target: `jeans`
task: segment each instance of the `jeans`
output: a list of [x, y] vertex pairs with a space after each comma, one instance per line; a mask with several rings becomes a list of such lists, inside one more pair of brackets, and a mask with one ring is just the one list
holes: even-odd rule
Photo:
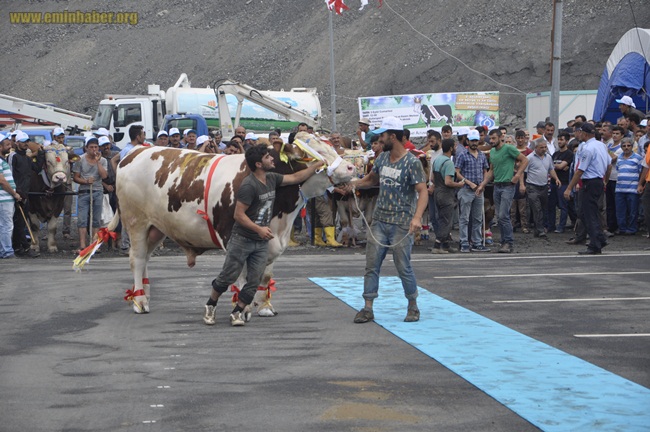
[[614, 232], [619, 229], [617, 221], [618, 217], [618, 213], [616, 209], [617, 203], [615, 191], [616, 187], [617, 181], [611, 180], [606, 184], [605, 196], [606, 204], [605, 202], [606, 216], [606, 227], [610, 232]]
[[229, 286], [236, 282], [246, 264], [247, 267], [246, 283], [239, 293], [238, 297], [243, 303], [248, 304], [252, 302], [256, 292], [264, 274], [265, 269], [267, 265], [268, 251], [268, 241], [258, 240], [253, 240], [233, 233], [227, 245], [227, 255], [222, 270], [216, 279], [212, 282], [213, 289], [221, 294], [227, 290]]
[[0, 258], [6, 258], [14, 255], [14, 250], [12, 246], [12, 236], [14, 224], [13, 223], [13, 217], [15, 209], [14, 201], [9, 201], [7, 202], [0, 202]]
[[644, 217], [644, 222], [647, 228], [648, 233], [650, 233], [650, 184], [646, 183], [644, 191], [641, 197], [641, 204], [643, 209]]
[[437, 216], [437, 228], [435, 232], [436, 236], [436, 240], [443, 243], [447, 242], [449, 236], [453, 225], [453, 221], [454, 211], [456, 207], [456, 198], [453, 191], [440, 191], [436, 190], [434, 193]]
[[619, 231], [622, 233], [637, 233], [638, 203], [639, 205], [639, 195], [635, 193], [617, 193], [615, 194], [616, 204], [616, 213]]
[[438, 230], [438, 214], [435, 202], [434, 194], [430, 194], [432, 195], [429, 195], [429, 202], [428, 206], [429, 212], [429, 221], [430, 225], [433, 230], [434, 233], [439, 231]]
[[389, 248], [378, 244], [377, 242], [386, 245], [396, 245], [392, 250], [394, 262], [403, 286], [405, 297], [410, 300], [416, 299], [418, 295], [416, 278], [410, 262], [410, 257], [414, 239], [413, 235], [409, 233], [409, 225], [402, 226], [373, 220], [370, 227], [371, 235], [368, 239], [366, 249], [366, 260], [363, 299], [373, 299], [378, 297], [380, 268]]
[[516, 185], [512, 184], [508, 185], [495, 184], [493, 193], [494, 197], [494, 204], [501, 236], [500, 243], [503, 244], [507, 243], [513, 246], [514, 242], [513, 229], [510, 218], [510, 208], [514, 197]]
[[[563, 232], [566, 225], [568, 214], [568, 203], [564, 198], [564, 193], [568, 185], [564, 184], [558, 187], [553, 181], [551, 185], [548, 203], [548, 216], [547, 214], [548, 222], [547, 227], [549, 231], [556, 230]], [[560, 208], [560, 217], [559, 224], [556, 225], [556, 208]]]
[[600, 251], [606, 242], [605, 236], [602, 230], [599, 211], [599, 202], [603, 196], [603, 182], [601, 178], [582, 180], [584, 185], [582, 202], [582, 218], [590, 238], [588, 248], [595, 251]]
[[[78, 196], [78, 207], [77, 224], [78, 228], [88, 228], [88, 223], [90, 219], [90, 193], [81, 191]], [[103, 204], [103, 189], [93, 190], [92, 197], [93, 200], [92, 205], [92, 228], [101, 228], [101, 216]]]
[[[458, 191], [459, 207], [460, 207], [459, 228], [460, 246], [469, 246], [469, 239], [474, 247], [482, 244], [482, 237], [481, 233], [484, 210], [484, 199], [483, 194], [476, 196], [475, 192], [468, 188], [464, 187]], [[468, 226], [471, 218], [471, 236], [468, 230]]]
[[534, 234], [537, 235], [544, 233], [544, 229], [546, 224], [545, 219], [546, 214], [548, 211], [548, 189], [547, 185], [541, 186], [530, 184], [526, 184], [526, 190], [528, 203], [531, 213], [533, 219], [532, 224], [534, 230]]

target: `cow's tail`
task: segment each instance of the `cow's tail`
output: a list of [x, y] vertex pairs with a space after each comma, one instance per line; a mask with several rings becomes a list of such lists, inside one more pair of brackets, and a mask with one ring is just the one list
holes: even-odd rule
[[119, 217], [119, 206], [115, 211], [114, 215], [112, 219], [109, 223], [106, 228], [109, 232], [114, 232], [117, 227], [119, 223], [120, 218]]
[[114, 232], [119, 222], [119, 211], [116, 211], [108, 226], [99, 230], [96, 237], [95, 241], [91, 243], [88, 247], [80, 251], [78, 256], [75, 259], [73, 263], [73, 270], [77, 271], [81, 271], [86, 263], [90, 261], [91, 258], [103, 243], [106, 243], [110, 239], [116, 240], [117, 234]]

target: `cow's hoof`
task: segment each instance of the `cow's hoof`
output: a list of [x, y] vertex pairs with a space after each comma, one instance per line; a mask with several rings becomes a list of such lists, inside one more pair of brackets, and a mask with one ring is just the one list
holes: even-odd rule
[[49, 248], [48, 251], [50, 253], [56, 253], [58, 252], [58, 248], [56, 247], [52, 248]]
[[257, 312], [260, 317], [272, 317], [278, 314], [272, 308], [267, 306], [268, 307], [263, 307], [257, 310], [259, 311]]
[[252, 314], [251, 307], [250, 305], [247, 305], [244, 309], [242, 313], [242, 316], [245, 322], [250, 322], [252, 318]]
[[136, 314], [144, 314], [149, 313], [149, 306], [146, 302], [142, 302], [142, 303], [135, 300], [133, 300], [133, 309]]

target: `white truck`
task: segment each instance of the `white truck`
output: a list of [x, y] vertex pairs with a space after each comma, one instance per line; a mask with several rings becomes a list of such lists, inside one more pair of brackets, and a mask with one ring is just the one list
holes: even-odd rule
[[[201, 88], [192, 87], [187, 75], [183, 73], [174, 85], [165, 92], [157, 85], [148, 85], [148, 95], [118, 95], [108, 94], [100, 103], [92, 125], [93, 131], [103, 126], [113, 134], [115, 143], [121, 148], [129, 142], [128, 131], [131, 125], [144, 125], [147, 139], [154, 140], [158, 130], [174, 127], [196, 129], [199, 135], [207, 134], [214, 129], [220, 129], [224, 138], [230, 138], [234, 133], [234, 128], [241, 124], [249, 131], [260, 133], [267, 133], [272, 129], [278, 128], [285, 132], [303, 121], [316, 128], [320, 127], [321, 112], [320, 103], [315, 89], [309, 88], [292, 89], [288, 91], [261, 91], [244, 84], [227, 80], [221, 81], [213, 87]], [[230, 112], [236, 112], [234, 119]]]

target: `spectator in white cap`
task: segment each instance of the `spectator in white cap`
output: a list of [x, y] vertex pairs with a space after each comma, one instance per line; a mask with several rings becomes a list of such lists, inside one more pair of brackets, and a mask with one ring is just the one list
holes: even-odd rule
[[637, 109], [635, 103], [631, 97], [627, 95], [615, 100], [619, 105], [619, 109], [624, 116], [627, 117], [632, 113], [636, 113], [639, 117], [640, 120], [646, 117], [644, 113]]
[[109, 137], [110, 135], [109, 131], [105, 128], [102, 127], [93, 132], [93, 136], [94, 135], [98, 138], [102, 136], [104, 136]]
[[27, 228], [23, 213], [27, 216], [28, 210], [28, 194], [30, 190], [32, 176], [33, 172], [39, 173], [45, 162], [45, 155], [42, 149], [37, 152], [34, 159], [33, 155], [27, 156], [27, 150], [29, 149], [30, 137], [22, 131], [18, 131], [16, 135], [16, 150], [8, 156], [8, 161], [11, 168], [16, 186], [16, 191], [21, 197], [23, 201], [16, 201], [15, 205], [21, 207], [15, 209], [14, 216], [13, 249], [16, 255], [23, 255], [28, 254], [32, 257], [37, 257], [40, 253], [34, 249], [30, 249], [31, 242], [26, 238], [25, 233]]
[[[108, 176], [107, 167], [107, 160], [103, 158], [99, 148], [99, 142], [97, 138], [93, 136], [88, 136], [85, 141], [85, 154], [73, 165], [74, 181], [79, 184], [78, 207], [78, 215], [77, 224], [79, 231], [79, 251], [85, 249], [87, 245], [88, 228], [89, 224], [92, 226], [91, 236], [94, 237], [101, 225], [101, 218], [103, 199], [103, 186], [102, 182]], [[90, 220], [91, 210], [92, 204], [92, 220]]]
[[218, 146], [210, 137], [206, 135], [202, 135], [197, 138], [196, 143], [197, 150], [206, 153], [218, 153]]
[[254, 133], [250, 132], [245, 135], [243, 147], [244, 147], [244, 151], [249, 150], [247, 149], [255, 145], [258, 138]]
[[169, 147], [178, 148], [180, 148], [180, 143], [181, 137], [179, 129], [174, 127], [174, 128], [169, 129]]
[[371, 138], [375, 133], [370, 130], [370, 120], [367, 118], [360, 118], [358, 124], [358, 128], [356, 133], [358, 138], [359, 144], [362, 149], [369, 151], [371, 148]]
[[21, 131], [17, 129], [11, 132], [6, 136], [11, 140], [12, 144], [12, 148], [15, 150], [17, 148], [16, 141], [16, 137]]
[[[71, 225], [71, 210], [73, 198], [72, 195], [65, 195], [64, 200], [62, 232], [65, 240], [70, 239]], [[63, 129], [59, 127], [54, 129], [52, 134], [54, 141], [58, 144], [65, 145], [65, 134]], [[70, 174], [67, 178], [66, 189], [71, 192], [72, 189], [72, 177]]]
[[180, 146], [182, 148], [192, 149], [196, 149], [197, 142], [196, 141], [197, 137], [197, 133], [196, 130], [192, 129], [185, 129], [183, 133], [183, 141], [181, 141]]
[[[60, 127], [58, 127], [54, 129], [52, 133], [52, 135], [56, 140], [56, 137], [61, 136], [64, 138], [65, 136], [65, 130]], [[63, 144], [63, 142], [61, 142], [59, 143]], [[59, 142], [58, 140], [56, 141]]]
[[380, 268], [389, 248], [392, 249], [393, 257], [408, 304], [405, 322], [414, 322], [419, 320], [420, 314], [417, 303], [418, 287], [410, 259], [415, 233], [421, 229], [422, 216], [427, 206], [428, 198], [426, 179], [421, 162], [410, 152], [405, 149], [402, 143], [404, 128], [402, 121], [395, 117], [387, 117], [382, 120], [381, 128], [373, 132], [378, 135], [384, 151], [376, 158], [371, 172], [362, 179], [352, 183], [346, 189], [350, 192], [352, 188], [365, 189], [379, 185], [380, 189], [376, 204], [366, 249], [366, 260], [363, 297], [366, 305], [355, 315], [354, 323], [365, 323], [374, 319], [373, 300], [378, 297]]
[[650, 121], [647, 120], [649, 119], [645, 119], [641, 121], [640, 126], [645, 129], [645, 133], [638, 141], [638, 153], [643, 156], [645, 155], [645, 147], [650, 140]]
[[157, 137], [155, 142], [155, 146], [167, 147], [169, 143], [169, 137], [168, 133], [164, 130], [162, 130], [158, 132]]

